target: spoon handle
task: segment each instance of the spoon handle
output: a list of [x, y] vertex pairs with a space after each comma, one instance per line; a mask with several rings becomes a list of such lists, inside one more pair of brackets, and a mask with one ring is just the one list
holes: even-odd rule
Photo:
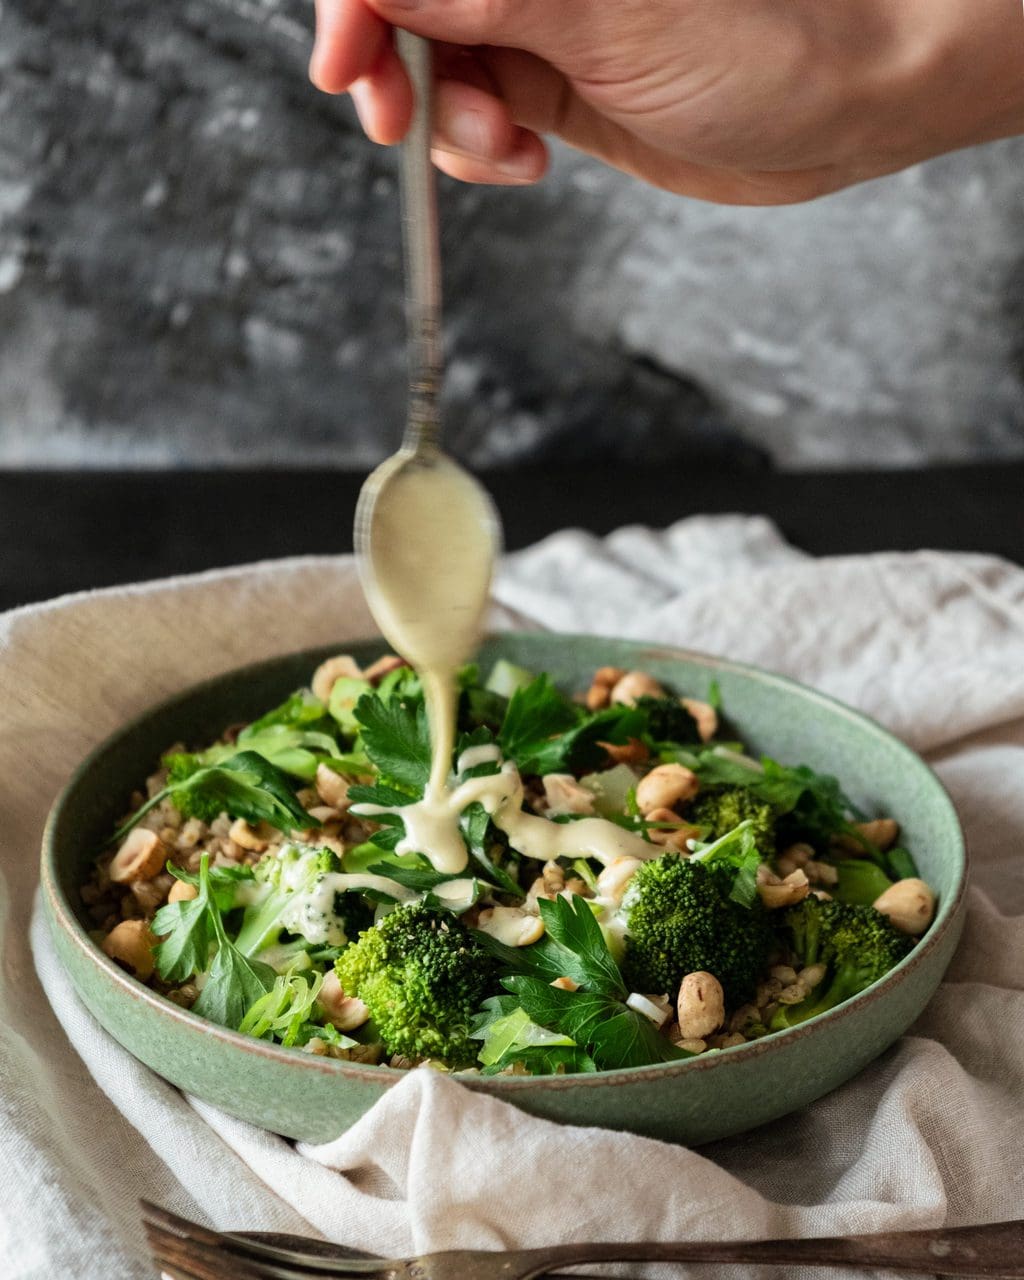
[[411, 127], [401, 149], [401, 196], [406, 278], [406, 308], [408, 343], [410, 403], [403, 447], [414, 453], [438, 444], [440, 427], [439, 398], [442, 369], [441, 334], [441, 267], [435, 173], [430, 159], [433, 87], [431, 46], [428, 40], [400, 29], [396, 30], [396, 47], [410, 77], [414, 95], [414, 109]]

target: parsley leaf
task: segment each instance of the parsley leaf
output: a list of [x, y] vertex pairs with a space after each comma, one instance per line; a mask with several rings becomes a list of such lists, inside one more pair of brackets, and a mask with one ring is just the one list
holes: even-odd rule
[[[211, 902], [209, 882], [206, 878], [195, 899], [165, 904], [154, 916], [152, 927], [154, 934], [161, 939], [154, 949], [155, 965], [162, 979], [169, 982], [182, 982], [206, 968], [213, 937], [209, 916]], [[208, 865], [208, 855], [203, 854], [202, 863]]]
[[503, 980], [506, 987], [518, 996], [522, 1007], [530, 1018], [539, 1025], [567, 1035], [586, 1050], [598, 1068], [611, 1070], [687, 1058], [691, 1055], [671, 1044], [646, 1017], [612, 996], [584, 991], [571, 992], [552, 987], [539, 979], [522, 976], [514, 976]]
[[[425, 706], [422, 702], [395, 698], [385, 701], [375, 694], [364, 694], [355, 706], [355, 716], [360, 726], [360, 739], [366, 755], [383, 777], [413, 793], [413, 798], [419, 798], [423, 793], [431, 773], [431, 746]], [[402, 802], [408, 803], [407, 795]]]
[[542, 771], [536, 767], [537, 758], [545, 749], [550, 739], [575, 727], [580, 722], [581, 710], [555, 688], [547, 675], [541, 675], [527, 685], [516, 690], [509, 700], [499, 738], [504, 755], [515, 762], [523, 773], [537, 773]]
[[599, 992], [624, 997], [626, 992], [620, 973], [608, 949], [599, 925], [585, 899], [575, 894], [568, 898], [558, 897], [553, 901], [542, 900], [540, 906], [547, 930], [538, 942], [526, 947], [509, 947], [484, 932], [474, 932], [474, 938], [512, 973], [521, 974], [549, 983], [562, 976], [569, 977], [580, 986]]
[[206, 896], [208, 919], [212, 925], [217, 950], [198, 998], [192, 1008], [193, 1012], [212, 1021], [234, 1029], [239, 1028], [248, 1010], [266, 993], [272, 989], [277, 979], [275, 971], [261, 962], [247, 959], [227, 937], [219, 911], [210, 902], [208, 861], [204, 856], [200, 871], [200, 897]]
[[171, 776], [166, 786], [147, 801], [112, 835], [110, 843], [118, 842], [152, 809], [169, 797], [182, 814], [211, 821], [222, 812], [254, 823], [264, 821], [281, 830], [304, 829], [321, 825], [299, 803], [286, 774], [254, 751], [242, 751], [216, 765], [201, 767], [182, 778]]

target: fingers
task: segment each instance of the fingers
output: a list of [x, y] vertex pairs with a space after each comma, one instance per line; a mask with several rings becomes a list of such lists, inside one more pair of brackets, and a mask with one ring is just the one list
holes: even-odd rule
[[370, 140], [385, 145], [395, 144], [405, 136], [411, 120], [414, 103], [413, 91], [403, 64], [394, 49], [389, 44], [379, 59], [374, 71], [358, 80], [349, 89], [361, 125]]
[[438, 83], [435, 97], [434, 146], [434, 162], [445, 172], [464, 181], [515, 184], [534, 182], [542, 177], [547, 167], [547, 151], [540, 139], [512, 122], [505, 104], [491, 93], [477, 85], [455, 80], [443, 80]]
[[590, 0], [434, 0], [365, 0], [383, 19], [421, 35], [464, 45], [507, 44], [552, 56], [576, 35], [585, 21]]
[[316, 0], [316, 36], [309, 67], [310, 80], [324, 92], [335, 94], [345, 92], [353, 83], [373, 72], [391, 44], [390, 27], [361, 0]]

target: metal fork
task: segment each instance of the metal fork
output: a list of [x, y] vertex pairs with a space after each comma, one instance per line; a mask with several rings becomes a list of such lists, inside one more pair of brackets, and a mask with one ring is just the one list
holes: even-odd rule
[[590, 1243], [507, 1251], [453, 1250], [405, 1258], [387, 1259], [299, 1237], [226, 1234], [207, 1229], [142, 1200], [144, 1228], [155, 1260], [169, 1280], [316, 1280], [323, 1277], [378, 1277], [382, 1280], [529, 1280], [573, 1266], [609, 1262], [727, 1263], [846, 1266], [961, 1277], [1002, 1277], [1006, 1280], [1024, 1280], [1024, 1220], [949, 1229], [931, 1229], [818, 1239], [663, 1243]]

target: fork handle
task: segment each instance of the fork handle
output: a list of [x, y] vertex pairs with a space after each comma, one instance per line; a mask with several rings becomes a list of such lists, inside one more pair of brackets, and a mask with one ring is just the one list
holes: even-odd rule
[[516, 1257], [525, 1265], [515, 1270], [516, 1280], [531, 1280], [563, 1267], [603, 1262], [730, 1263], [855, 1266], [964, 1277], [1004, 1277], [1008, 1280], [1024, 1280], [1024, 1219], [962, 1228], [917, 1230], [847, 1237], [720, 1242], [583, 1244], [525, 1251]]

